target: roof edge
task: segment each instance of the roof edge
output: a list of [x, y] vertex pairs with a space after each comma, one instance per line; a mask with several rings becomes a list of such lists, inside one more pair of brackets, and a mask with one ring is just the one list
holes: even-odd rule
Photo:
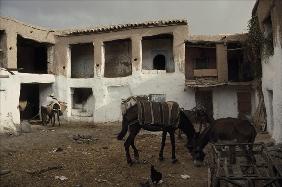
[[31, 25], [32, 24], [28, 24], [24, 22], [20, 21], [15, 18], [7, 16], [0, 16], [0, 19], [4, 19], [5, 20], [14, 22], [28, 27], [38, 30], [47, 31], [51, 32], [55, 31], [55, 30], [43, 27]]
[[88, 33], [98, 33], [105, 32], [118, 31], [128, 29], [146, 28], [151, 27], [162, 27], [166, 26], [183, 25], [188, 25], [188, 23], [186, 19], [173, 19], [172, 20], [168, 20], [148, 21], [136, 23], [120, 24], [115, 25], [99, 26], [94, 27], [90, 28], [74, 29], [67, 29], [59, 30], [62, 34], [67, 35], [85, 34]]

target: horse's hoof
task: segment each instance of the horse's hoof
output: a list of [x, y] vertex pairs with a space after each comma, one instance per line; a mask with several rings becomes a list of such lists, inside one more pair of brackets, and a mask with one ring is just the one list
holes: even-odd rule
[[128, 160], [127, 162], [129, 166], [132, 166], [133, 164], [132, 160]]
[[172, 159], [172, 163], [174, 164], [178, 162], [178, 160], [176, 159]]

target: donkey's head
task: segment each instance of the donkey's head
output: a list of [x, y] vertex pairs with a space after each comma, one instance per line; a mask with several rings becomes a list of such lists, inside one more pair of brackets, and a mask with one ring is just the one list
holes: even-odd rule
[[201, 146], [195, 145], [194, 144], [193, 149], [191, 153], [194, 164], [196, 167], [200, 167], [201, 166], [203, 162], [205, 157], [205, 153], [203, 152], [203, 148], [199, 147]]

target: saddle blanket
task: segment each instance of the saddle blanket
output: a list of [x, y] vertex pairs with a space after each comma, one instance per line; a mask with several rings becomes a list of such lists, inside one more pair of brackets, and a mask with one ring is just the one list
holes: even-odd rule
[[146, 101], [142, 100], [144, 101], [139, 101], [137, 102], [138, 112], [138, 120], [141, 125], [145, 125], [164, 126], [168, 127], [173, 125], [176, 129], [178, 127], [180, 110], [179, 105], [175, 102], [170, 101], [166, 102], [158, 102]]
[[147, 101], [149, 100], [148, 96], [144, 95], [139, 95], [135, 96], [131, 96], [124, 100], [122, 100], [121, 105], [121, 109], [122, 115], [124, 115], [128, 109], [135, 105], [136, 105], [137, 102], [141, 100], [147, 100]]

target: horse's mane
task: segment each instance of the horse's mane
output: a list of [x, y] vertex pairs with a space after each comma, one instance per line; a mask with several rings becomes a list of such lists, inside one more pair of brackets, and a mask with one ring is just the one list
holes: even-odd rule
[[[191, 137], [192, 139], [195, 133], [196, 132], [194, 127], [191, 121], [190, 120], [186, 115], [183, 110], [182, 108], [180, 111], [180, 117], [185, 119], [185, 123], [187, 123], [187, 125], [180, 124], [181, 130], [183, 130], [187, 135], [190, 140]], [[179, 123], [183, 123], [182, 121]]]
[[211, 131], [215, 123], [214, 122], [213, 120], [212, 123], [201, 132], [200, 131], [198, 137], [196, 137], [197, 139], [197, 145], [199, 145], [199, 147], [203, 148], [208, 144], [209, 140], [210, 139], [209, 134]]

